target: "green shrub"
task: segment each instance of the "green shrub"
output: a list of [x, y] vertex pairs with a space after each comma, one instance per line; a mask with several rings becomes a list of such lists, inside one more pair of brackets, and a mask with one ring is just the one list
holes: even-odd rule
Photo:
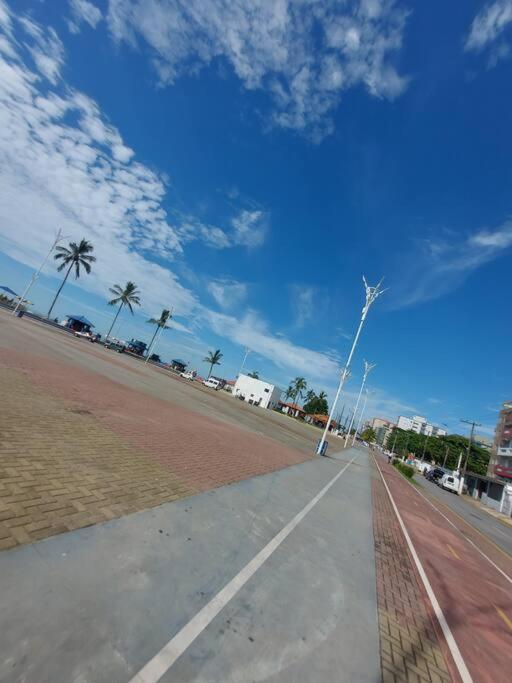
[[393, 464], [403, 475], [409, 479], [413, 479], [412, 478], [415, 472], [414, 468], [401, 462], [400, 460], [394, 460]]

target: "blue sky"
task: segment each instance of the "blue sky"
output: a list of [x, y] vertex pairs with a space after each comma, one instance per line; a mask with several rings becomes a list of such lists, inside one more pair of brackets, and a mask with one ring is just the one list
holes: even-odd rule
[[[83, 312], [104, 332], [114, 312], [106, 304], [109, 286], [132, 279], [141, 289], [143, 307], [133, 320], [124, 312], [117, 333], [122, 337], [150, 338], [152, 330], [145, 320], [172, 306], [176, 316], [159, 349], [165, 358], [181, 357], [204, 373], [203, 357], [209, 349], [221, 348], [225, 356], [220, 370], [227, 378], [236, 375], [246, 345], [252, 349], [247, 367], [285, 387], [291, 378], [304, 374], [313, 389], [333, 392], [363, 304], [362, 274], [374, 282], [384, 275], [389, 291], [374, 305], [357, 352], [344, 402], [353, 403], [364, 357], [378, 364], [370, 377], [369, 416], [420, 413], [457, 431], [460, 416], [483, 422], [482, 432], [491, 434], [500, 402], [510, 398], [509, 373], [504, 371], [510, 343], [510, 249], [512, 245], [511, 136], [512, 0], [455, 3], [372, 0], [333, 2], [173, 0], [89, 0], [0, 2], [0, 280], [19, 292], [60, 226], [69, 237], [93, 241], [98, 259], [92, 274], [68, 283], [54, 313]], [[30, 295], [37, 309], [44, 312], [59, 282], [52, 262]]]

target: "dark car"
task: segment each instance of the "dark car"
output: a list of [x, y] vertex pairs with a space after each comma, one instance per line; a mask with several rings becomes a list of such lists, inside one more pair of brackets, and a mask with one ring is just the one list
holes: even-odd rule
[[446, 472], [441, 468], [433, 468], [427, 473], [426, 477], [429, 481], [433, 481], [434, 483], [438, 483], [442, 477]]
[[118, 352], [119, 353], [124, 353], [125, 349], [125, 347], [124, 343], [114, 339], [110, 339], [105, 341], [105, 345], [104, 343], [105, 348], [114, 350]]

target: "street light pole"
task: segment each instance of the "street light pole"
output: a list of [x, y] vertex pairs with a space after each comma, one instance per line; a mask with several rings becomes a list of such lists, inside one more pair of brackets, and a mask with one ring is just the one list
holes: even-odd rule
[[352, 444], [352, 448], [354, 446], [356, 438], [356, 436], [359, 431], [362, 421], [366, 408], [367, 401], [369, 393], [368, 389], [366, 389], [365, 392], [365, 396], [362, 411], [361, 411], [357, 426], [353, 436]]
[[359, 393], [357, 399], [354, 411], [345, 440], [345, 448], [347, 444], [350, 437], [350, 434], [359, 405], [359, 404], [368, 374], [375, 366], [375, 364], [368, 363], [365, 359], [364, 362], [364, 371]]
[[41, 272], [53, 251], [57, 245], [64, 237], [61, 230], [60, 227], [50, 249], [46, 255], [43, 261], [37, 271], [32, 274], [31, 278], [12, 313], [12, 316], [16, 314], [23, 301], [25, 301], [28, 294], [31, 288], [38, 278]]
[[349, 375], [350, 366], [355, 349], [363, 326], [370, 308], [376, 299], [385, 291], [381, 289], [382, 278], [375, 287], [370, 287], [363, 275], [363, 281], [365, 289], [365, 303], [362, 310], [360, 322], [346, 363], [341, 372], [339, 384], [335, 398], [331, 408], [328, 420], [321, 439], [320, 439], [316, 453], [321, 455], [329, 428], [340, 394]]
[[462, 494], [467, 465], [468, 465], [470, 455], [471, 447], [473, 439], [475, 426], [481, 426], [481, 424], [471, 420], [461, 419], [461, 422], [471, 425], [470, 435], [468, 443], [467, 453], [460, 478], [459, 491], [459, 495]]
[[237, 377], [239, 377], [242, 373], [242, 371], [244, 368], [248, 355], [250, 352], [251, 351], [249, 347], [245, 347], [244, 351], [244, 355], [242, 363]]

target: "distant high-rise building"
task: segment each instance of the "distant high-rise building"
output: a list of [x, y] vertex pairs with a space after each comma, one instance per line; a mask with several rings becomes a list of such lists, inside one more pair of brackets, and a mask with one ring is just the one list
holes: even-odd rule
[[488, 475], [492, 477], [498, 476], [508, 479], [512, 479], [512, 400], [504, 403], [497, 422], [493, 447], [488, 467]]
[[447, 431], [432, 424], [428, 423], [426, 418], [422, 416], [412, 416], [414, 417], [399, 416], [397, 423], [398, 428], [408, 431], [411, 430], [419, 434], [423, 434], [427, 436], [442, 436], [447, 434]]
[[376, 435], [376, 442], [381, 445], [386, 446], [386, 441], [388, 436], [396, 425], [392, 422], [388, 420], [382, 418], [376, 417], [371, 421], [371, 426], [374, 431]]

